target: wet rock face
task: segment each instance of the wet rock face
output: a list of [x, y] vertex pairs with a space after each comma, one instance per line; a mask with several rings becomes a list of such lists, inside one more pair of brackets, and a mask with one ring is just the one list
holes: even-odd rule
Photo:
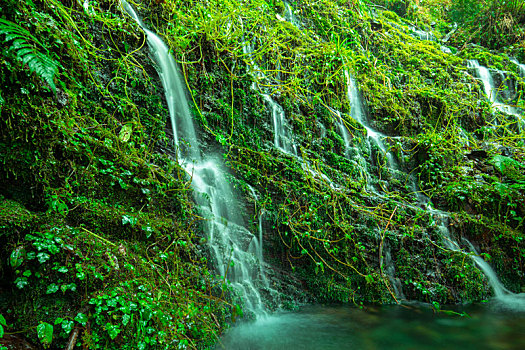
[[517, 97], [516, 82], [508, 72], [497, 70], [490, 70], [495, 84], [498, 88], [498, 93], [499, 97], [503, 100], [512, 100]]
[[56, 94], [56, 98], [59, 106], [61, 107], [65, 107], [69, 102], [69, 97], [67, 93], [62, 90], [58, 88], [57, 87]]

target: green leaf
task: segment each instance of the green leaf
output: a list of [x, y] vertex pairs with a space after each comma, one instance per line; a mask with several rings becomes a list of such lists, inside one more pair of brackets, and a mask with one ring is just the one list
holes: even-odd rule
[[150, 237], [154, 231], [150, 226], [142, 226], [142, 230], [146, 233], [146, 238], [150, 238]]
[[54, 284], [50, 284], [47, 288], [46, 294], [51, 294], [55, 293], [59, 290], [59, 286], [53, 283]]
[[12, 251], [10, 258], [10, 263], [11, 267], [15, 269], [17, 268], [23, 263], [25, 255], [25, 249], [21, 246], [16, 248]]
[[64, 284], [60, 286], [60, 290], [65, 293], [68, 289], [74, 292], [76, 291], [76, 285], [75, 283], [72, 283], [68, 284]]
[[112, 324], [108, 322], [107, 324], [106, 322], [106, 330], [107, 330], [109, 335], [112, 340], [116, 338], [121, 331], [118, 326]]
[[40, 263], [43, 263], [49, 260], [50, 256], [49, 254], [42, 252], [41, 252], [37, 254], [37, 258]]
[[25, 277], [18, 277], [14, 282], [17, 288], [20, 289], [24, 288], [28, 283], [27, 278]]
[[137, 218], [127, 215], [123, 215], [122, 218], [122, 224], [124, 225], [128, 224], [132, 226], [134, 226], [137, 222], [138, 221]]
[[128, 187], [128, 186], [125, 181], [121, 178], [119, 176], [118, 180], [119, 184], [120, 185], [122, 189], [127, 189]]
[[51, 343], [53, 338], [53, 326], [50, 324], [46, 322], [41, 322], [37, 327], [37, 334], [40, 341], [44, 346], [44, 347], [48, 347]]
[[0, 314], [0, 325], [2, 325], [6, 327], [7, 327], [7, 324], [5, 319], [3, 315]]
[[132, 132], [132, 126], [129, 124], [125, 124], [120, 131], [119, 135], [119, 139], [123, 142], [128, 142], [131, 136]]
[[79, 323], [83, 326], [86, 326], [88, 319], [87, 315], [86, 315], [82, 313], [78, 313], [74, 320]]
[[4, 334], [4, 329], [2, 325], [0, 325], [0, 338], [3, 338]]
[[63, 330], [66, 334], [69, 334], [73, 328], [74, 326], [74, 322], [70, 320], [64, 320], [61, 325]]

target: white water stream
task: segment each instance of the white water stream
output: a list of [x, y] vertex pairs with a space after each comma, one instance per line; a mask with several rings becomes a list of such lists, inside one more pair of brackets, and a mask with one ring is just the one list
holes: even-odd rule
[[[350, 113], [351, 117], [363, 127], [365, 128], [368, 137], [376, 147], [378, 147], [386, 158], [388, 167], [393, 170], [399, 170], [399, 166], [393, 154], [387, 148], [383, 141], [387, 136], [372, 128], [367, 120], [366, 115], [355, 80], [349, 73], [348, 70], [344, 70], [344, 72], [347, 84], [347, 97], [350, 103], [351, 108]], [[368, 146], [371, 155], [371, 146], [369, 141]], [[346, 127], [342, 126], [346, 129]]]
[[[477, 60], [467, 60], [467, 67], [473, 69], [475, 76], [481, 80], [483, 85], [483, 89], [489, 100], [494, 108], [503, 113], [516, 117], [516, 118], [522, 131], [525, 125], [525, 121], [523, 116], [516, 107], [503, 103], [499, 97], [500, 93], [497, 86], [495, 85], [494, 80], [491, 73], [489, 69], [483, 66], [481, 66]], [[493, 121], [496, 126], [498, 125], [496, 120]]]
[[285, 7], [285, 20], [289, 22], [299, 29], [301, 29], [301, 24], [299, 20], [297, 18], [294, 13], [294, 9], [292, 7], [289, 3], [285, 1], [284, 3]]
[[179, 161], [191, 178], [195, 199], [204, 218], [204, 228], [214, 264], [221, 278], [230, 280], [233, 288], [246, 304], [247, 309], [257, 314], [265, 314], [265, 308], [258, 289], [261, 285], [267, 283], [262, 261], [262, 232], [259, 233], [259, 240], [245, 228], [238, 204], [232, 189], [227, 180], [228, 174], [219, 155], [209, 154], [201, 156], [200, 146], [186, 96], [184, 81], [180, 76], [177, 65], [168, 48], [160, 38], [146, 27], [135, 11], [126, 1], [122, 0], [121, 3], [124, 10], [136, 21], [146, 34], [148, 44], [152, 57], [157, 65], [157, 70], [164, 88]]
[[516, 58], [511, 58], [511, 62], [512, 62], [517, 65], [519, 69], [520, 75], [521, 78], [525, 78], [525, 64], [520, 63]]
[[476, 264], [483, 272], [487, 278], [491, 287], [494, 292], [494, 297], [493, 299], [497, 306], [505, 310], [521, 312], [525, 312], [525, 293], [521, 293], [515, 294], [508, 290], [500, 281], [496, 273], [492, 268], [477, 252], [475, 248], [471, 243], [471, 242], [465, 239], [465, 241], [473, 254], [470, 255], [473, 260]]
[[274, 126], [274, 143], [275, 147], [285, 153], [296, 156], [298, 155], [297, 150], [297, 146], [293, 140], [291, 128], [286, 118], [285, 113], [282, 107], [276, 102], [267, 94], [262, 94], [263, 98], [271, 110], [273, 126]]
[[293, 131], [286, 117], [284, 110], [272, 97], [270, 93], [258, 85], [258, 81], [267, 78], [257, 64], [253, 61], [254, 48], [251, 44], [245, 41], [243, 44], [243, 52], [246, 58], [246, 61], [256, 81], [252, 85], [253, 91], [261, 91], [261, 94], [271, 113], [274, 136], [274, 147], [278, 149], [282, 152], [297, 159], [301, 164], [304, 174], [318, 182], [321, 182], [335, 189], [338, 188], [332, 180], [314, 165], [305, 160], [299, 155], [298, 148], [293, 136]]

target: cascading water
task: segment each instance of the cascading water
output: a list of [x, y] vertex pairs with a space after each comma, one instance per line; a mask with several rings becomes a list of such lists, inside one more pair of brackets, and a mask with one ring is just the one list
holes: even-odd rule
[[174, 140], [180, 163], [191, 177], [196, 202], [204, 219], [204, 230], [207, 234], [209, 247], [217, 270], [223, 278], [228, 278], [235, 291], [240, 294], [248, 309], [258, 315], [266, 312], [257, 286], [262, 282], [267, 284], [262, 261], [262, 243], [245, 228], [238, 205], [230, 185], [226, 179], [227, 173], [218, 155], [201, 156], [201, 151], [192, 117], [186, 96], [186, 90], [178, 71], [177, 65], [163, 41], [146, 27], [135, 11], [126, 1], [121, 0], [122, 7], [139, 25], [146, 33], [148, 45], [154, 60], [164, 89], [174, 135]]
[[426, 31], [421, 30], [413, 26], [409, 26], [409, 30], [410, 30], [412, 36], [421, 40], [436, 41], [436, 40], [435, 36], [431, 33]]
[[[382, 140], [385, 136], [374, 130], [367, 124], [362, 102], [359, 99], [359, 92], [354, 81], [346, 70], [345, 73], [348, 85], [347, 95], [351, 105], [351, 117], [365, 128], [370, 139], [385, 155], [388, 161], [388, 166], [393, 170], [398, 170], [399, 166], [396, 160], [386, 147]], [[418, 207], [428, 211], [436, 227], [440, 233], [446, 248], [453, 251], [461, 251], [459, 243], [452, 238], [449, 228], [450, 214], [433, 208], [432, 204], [429, 198], [418, 189], [416, 176], [409, 176], [410, 186], [417, 197]], [[480, 256], [472, 256], [475, 262], [486, 275], [490, 283], [493, 288], [497, 299], [507, 304], [512, 303], [514, 308], [518, 308], [523, 298], [507, 291], [499, 281], [495, 273], [485, 261]], [[395, 276], [395, 268], [392, 262], [390, 247], [386, 246], [383, 253], [382, 262], [384, 266], [384, 270], [393, 287], [396, 298], [400, 299], [404, 299], [402, 285]], [[351, 147], [348, 133], [338, 113], [339, 118], [337, 123], [346, 145], [347, 150]], [[489, 77], [486, 73], [481, 69], [481, 75]]]
[[[371, 141], [367, 141], [368, 154], [372, 154], [372, 150], [371, 143], [373, 143], [383, 154], [386, 158], [388, 167], [393, 171], [399, 171], [399, 166], [395, 158], [382, 141], [386, 136], [371, 128], [367, 121], [363, 103], [360, 98], [360, 94], [355, 81], [351, 76], [346, 69], [344, 72], [347, 84], [347, 98], [350, 103], [350, 116], [366, 130], [367, 136]], [[403, 290], [401, 281], [395, 275], [396, 271], [392, 260], [390, 247], [386, 244], [381, 255], [381, 266], [392, 286], [394, 295], [397, 301], [406, 299]], [[366, 169], [366, 161], [359, 151], [355, 152], [351, 144], [350, 136], [342, 118], [341, 113], [337, 111], [332, 111], [336, 116], [336, 124], [345, 143], [345, 155], [348, 159], [351, 152], [357, 155], [359, 159], [358, 163], [364, 162], [364, 165], [359, 164], [362, 169]], [[377, 196], [382, 197], [374, 188], [367, 180], [367, 190]]]
[[396, 277], [396, 272], [394, 264], [392, 260], [391, 254], [391, 250], [389, 246], [383, 247], [382, 263], [387, 276], [393, 288], [393, 292], [397, 300], [406, 300], [406, 297], [403, 292], [403, 287], [400, 279]]
[[512, 62], [517, 65], [520, 73], [520, 77], [523, 78], [525, 78], [525, 64], [521, 64], [516, 58], [511, 58], [511, 62]]
[[472, 69], [475, 71], [475, 75], [482, 81], [485, 94], [487, 95], [490, 101], [494, 103], [496, 100], [497, 92], [494, 86], [494, 82], [489, 70], [485, 67], [481, 66], [477, 60], [467, 60], [467, 67]]
[[495, 297], [500, 297], [511, 292], [506, 289], [499, 280], [495, 272], [485, 260], [481, 258], [474, 247], [471, 242], [464, 238], [465, 243], [468, 245], [473, 254], [470, 256], [473, 260], [484, 273], [488, 279], [490, 284], [494, 291]]
[[301, 25], [299, 21], [295, 15], [293, 9], [289, 3], [285, 1], [284, 3], [285, 7], [285, 20], [291, 23], [296, 27], [299, 29], [301, 29]]
[[[201, 156], [201, 151], [186, 97], [184, 85], [180, 79], [176, 63], [169, 53], [169, 49], [158, 36], [148, 30], [131, 6], [122, 0], [122, 5], [126, 12], [137, 22], [144, 31], [153, 57], [158, 66], [158, 72], [165, 90], [165, 95], [169, 110], [177, 153], [180, 162], [191, 176], [196, 201], [205, 220], [204, 225], [210, 247], [216, 267], [221, 276], [232, 280], [232, 286], [240, 293], [248, 309], [256, 313], [264, 313], [264, 305], [257, 286], [269, 287], [263, 266], [263, 234], [262, 223], [264, 212], [258, 214], [258, 238], [246, 229], [231, 188], [225, 178], [227, 173], [217, 156]], [[367, 131], [367, 146], [371, 154], [372, 144], [378, 148], [386, 158], [388, 167], [395, 172], [399, 170], [398, 163], [383, 141], [386, 136], [375, 130], [368, 124], [363, 106], [354, 80], [346, 70], [347, 96], [351, 105], [351, 117]], [[276, 148], [299, 159], [291, 130], [282, 107], [268, 94], [262, 94], [271, 111], [274, 128], [274, 144]], [[488, 278], [497, 299], [520, 306], [524, 304], [522, 294], [513, 294], [505, 289], [490, 266], [479, 256], [473, 254], [472, 258]], [[459, 245], [451, 237], [448, 227], [449, 214], [433, 209], [428, 198], [421, 193], [418, 197], [418, 202], [431, 213], [448, 249], [459, 251]], [[497, 93], [490, 72], [475, 61], [469, 61], [469, 67], [474, 68], [478, 77], [482, 80], [485, 93], [497, 108], [506, 113], [510, 110], [498, 101]], [[396, 277], [390, 249], [386, 246], [382, 263], [398, 299], [404, 299], [402, 285]], [[352, 150], [350, 137], [340, 113], [336, 112], [336, 123], [345, 143], [345, 154], [347, 158]], [[303, 169], [333, 186], [332, 181], [319, 171], [313, 170], [308, 163], [303, 163]], [[254, 50], [247, 43], [244, 47], [244, 53], [251, 59]], [[258, 78], [264, 78], [264, 75], [252, 60], [251, 64]], [[289, 5], [287, 5], [287, 20], [297, 22]], [[416, 179], [411, 179], [415, 192], [419, 193]], [[254, 82], [252, 89], [258, 87]]]
[[481, 80], [483, 84], [483, 89], [489, 100], [492, 104], [492, 106], [501, 112], [506, 114], [511, 115], [516, 117], [522, 129], [525, 124], [523, 118], [523, 116], [519, 113], [518, 109], [514, 107], [501, 102], [498, 89], [495, 84], [491, 73], [487, 67], [481, 66], [477, 60], [467, 60], [467, 67], [473, 69], [475, 76]]
[[[139, 25], [146, 34], [147, 41], [150, 48], [152, 57], [158, 67], [157, 70], [163, 86], [166, 100], [171, 118], [171, 123], [175, 145], [177, 146], [178, 152], [186, 144], [188, 149], [184, 151], [183, 157], [193, 160], [200, 160], [200, 153], [195, 130], [191, 116], [185, 93], [185, 89], [181, 79], [180, 79], [176, 63], [169, 53], [169, 49], [158, 36], [147, 28], [133, 8], [124, 0], [120, 1], [124, 9]], [[180, 135], [184, 136], [184, 143], [179, 140]], [[180, 159], [181, 154], [177, 153]]]
[[[330, 112], [334, 115], [337, 128], [343, 139], [345, 147], [344, 151], [344, 155], [352, 164], [354, 169], [359, 170], [359, 176], [365, 180], [366, 187], [367, 191], [376, 195], [380, 196], [379, 192], [376, 191], [369, 178], [368, 163], [363, 153], [359, 147], [353, 145], [352, 139], [344, 120], [341, 112], [330, 108]], [[369, 155], [371, 151], [369, 142], [367, 140], [367, 146]]]
[[[297, 156], [297, 147], [294, 143], [290, 126], [286, 118], [283, 108], [267, 93], [262, 93], [263, 98], [271, 112], [274, 131], [274, 146], [285, 153], [292, 155]], [[243, 45], [243, 52], [246, 57], [246, 60], [250, 68], [251, 72], [255, 74], [255, 80], [265, 78], [263, 73], [253, 60], [252, 57], [254, 51], [253, 46], [246, 42]], [[255, 81], [252, 85], [252, 90], [257, 90], [258, 86]]]
[[[351, 109], [350, 113], [352, 118], [365, 128], [368, 137], [376, 147], [378, 147], [386, 158], [390, 169], [394, 170], [398, 170], [399, 166], [393, 154], [389, 152], [383, 140], [387, 136], [371, 128], [367, 120], [363, 104], [360, 98], [359, 92], [355, 80], [346, 69], [344, 72], [347, 83], [347, 97], [350, 103]], [[369, 142], [368, 147], [371, 153], [371, 146]]]
[[267, 94], [262, 94], [263, 98], [270, 108], [272, 114], [272, 118], [274, 129], [274, 143], [275, 147], [282, 151], [282, 152], [297, 156], [297, 147], [294, 142], [292, 137], [291, 128], [287, 121], [283, 108], [278, 104]]
[[473, 254], [470, 255], [472, 259], [488, 279], [490, 285], [494, 292], [494, 300], [497, 306], [504, 309], [521, 312], [525, 311], [525, 293], [516, 294], [509, 291], [500, 281], [496, 273], [488, 263], [484, 259], [480, 257], [475, 248], [465, 237], [464, 240]]
[[[299, 155], [297, 145], [294, 140], [292, 129], [287, 119], [283, 108], [271, 97], [269, 93], [263, 92], [262, 96], [271, 111], [273, 128], [274, 128], [274, 146], [282, 152], [287, 154], [297, 159], [301, 164], [302, 168], [308, 175], [317, 180], [325, 183], [335, 189], [336, 187], [332, 180], [318, 169], [302, 159]], [[255, 63], [252, 58], [254, 50], [252, 45], [245, 41], [243, 44], [243, 52], [246, 57], [246, 61], [251, 68], [250, 70], [255, 76], [256, 80], [265, 78], [264, 74]], [[255, 81], [252, 85], [252, 90], [258, 90], [258, 85]]]

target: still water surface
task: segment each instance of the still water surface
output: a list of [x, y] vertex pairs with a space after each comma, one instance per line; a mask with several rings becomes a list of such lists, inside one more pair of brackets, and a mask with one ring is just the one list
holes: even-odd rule
[[397, 306], [368, 307], [364, 310], [348, 306], [306, 306], [295, 312], [277, 313], [260, 319], [235, 326], [224, 335], [217, 349], [238, 350], [266, 350], [277, 349], [281, 350], [310, 349], [321, 350], [344, 349], [418, 349], [459, 349], [463, 350], [474, 349], [525, 349], [525, 312], [511, 309], [496, 302], [454, 309], [458, 312], [466, 312], [468, 316], [449, 315], [444, 313], [435, 313], [430, 307], [416, 304]]

